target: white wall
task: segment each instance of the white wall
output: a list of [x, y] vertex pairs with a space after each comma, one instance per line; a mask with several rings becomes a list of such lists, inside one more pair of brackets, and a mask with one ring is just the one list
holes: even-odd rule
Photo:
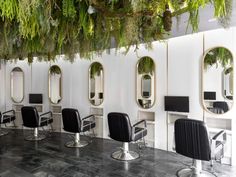
[[[62, 107], [73, 107], [79, 109], [81, 116], [89, 114], [91, 104], [88, 99], [88, 70], [91, 63], [98, 60], [104, 67], [104, 101], [101, 106], [104, 108], [104, 118], [103, 133], [106, 139], [108, 134], [107, 119], [107, 113], [114, 111], [128, 113], [132, 122], [137, 121], [137, 115], [139, 110], [146, 111], [151, 111], [155, 113], [155, 148], [167, 149], [167, 114], [164, 110], [164, 96], [168, 95], [179, 96], [189, 96], [190, 100], [190, 112], [188, 117], [204, 121], [204, 117], [215, 117], [232, 119], [234, 131], [235, 129], [235, 117], [236, 110], [235, 105], [232, 110], [223, 115], [216, 115], [208, 113], [203, 109], [202, 102], [202, 85], [201, 81], [202, 63], [202, 59], [205, 51], [213, 47], [220, 46], [226, 47], [233, 52], [234, 58], [236, 51], [236, 28], [228, 30], [216, 30], [170, 39], [166, 42], [153, 42], [153, 50], [146, 50], [142, 44], [136, 52], [132, 46], [127, 55], [122, 55], [123, 48], [117, 55], [114, 48], [109, 55], [105, 53], [100, 57], [98, 57], [91, 61], [77, 58], [73, 64], [69, 62], [62, 60], [63, 56], [59, 57], [55, 63], [38, 62], [34, 63], [30, 66], [25, 62], [20, 61], [16, 64], [12, 63], [8, 63], [6, 69], [6, 106], [11, 109], [12, 103], [9, 93], [10, 79], [10, 72], [14, 66], [18, 66], [22, 68], [25, 74], [25, 97], [23, 104], [28, 104], [28, 93], [43, 93], [45, 112], [49, 107], [50, 103], [48, 99], [48, 72], [50, 65], [58, 64], [62, 71], [62, 89], [63, 91], [61, 103]], [[150, 56], [155, 61], [156, 67], [156, 101], [154, 105], [151, 109], [145, 110], [141, 108], [137, 105], [135, 91], [136, 89], [135, 78], [137, 60], [144, 56]], [[235, 141], [233, 143], [234, 150], [236, 148]], [[235, 139], [235, 132], [232, 139]], [[236, 87], [234, 87], [234, 94], [235, 92]], [[234, 165], [236, 162], [234, 157], [234, 159]], [[0, 74], [3, 72], [0, 69]]]

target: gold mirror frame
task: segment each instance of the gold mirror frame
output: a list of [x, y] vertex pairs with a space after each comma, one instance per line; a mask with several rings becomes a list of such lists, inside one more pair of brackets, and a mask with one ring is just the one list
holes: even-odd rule
[[[211, 114], [218, 115], [222, 115], [228, 113], [232, 108], [234, 103], [234, 99], [230, 100], [231, 102], [232, 100], [232, 104], [231, 107], [229, 107], [228, 111], [227, 111], [223, 113], [216, 113], [209, 110], [206, 105], [204, 97], [204, 84], [205, 86], [204, 80], [205, 76], [204, 78], [205, 66], [205, 58], [208, 53], [213, 50], [217, 48], [223, 48], [227, 50], [228, 50], [232, 57], [232, 68], [234, 68], [234, 57], [232, 52], [227, 48], [223, 46], [215, 46], [217, 47], [213, 47], [209, 49], [205, 52], [204, 51], [204, 55], [202, 61], [202, 68], [201, 77], [202, 89], [201, 91], [202, 103], [204, 110]], [[221, 95], [222, 93], [222, 97], [224, 97], [223, 88], [223, 77], [220, 79], [222, 80], [221, 89], [222, 89], [220, 93]], [[234, 88], [234, 80], [233, 82], [233, 90]], [[234, 73], [233, 75], [233, 81], [234, 79]], [[225, 99], [228, 100], [230, 99]], [[233, 96], [234, 98], [234, 95]]]
[[[24, 83], [25, 77], [24, 79], [24, 74], [23, 70], [19, 67], [14, 67], [11, 72], [10, 75], [10, 87], [11, 91], [10, 89], [11, 100], [15, 103], [21, 103], [24, 99], [24, 91], [25, 90], [24, 86], [25, 88]], [[15, 100], [12, 92], [14, 84], [13, 83], [13, 74], [14, 70], [17, 71], [22, 72], [22, 76], [23, 78], [22, 83], [23, 81], [22, 88], [23, 86], [22, 91], [22, 98], [18, 101]]]
[[[59, 104], [61, 102], [62, 98], [62, 72], [59, 66], [57, 65], [53, 65], [49, 68], [48, 77], [48, 95], [49, 99], [52, 104]], [[60, 100], [59, 98], [57, 102], [55, 102], [52, 100], [51, 91], [51, 84], [50, 77], [52, 74], [56, 74], [60, 75], [59, 84], [59, 94]]]
[[[136, 101], [139, 107], [143, 109], [148, 109], [152, 108], [155, 104], [156, 100], [156, 66], [155, 62], [151, 57], [147, 56], [142, 56], [138, 61], [136, 65]], [[147, 98], [143, 97], [141, 92], [142, 90], [142, 79], [144, 75], [148, 75], [151, 76], [151, 92], [149, 97]], [[140, 71], [139, 68], [140, 62], [146, 58], [151, 59], [151, 67], [146, 67], [147, 70], [147, 68], [152, 72], [145, 72], [145, 70], [143, 67], [143, 71]], [[147, 101], [151, 100], [150, 106], [146, 107], [141, 105], [142, 104], [138, 101], [141, 100], [141, 99], [138, 94], [139, 94], [139, 92], [141, 97], [142, 95], [142, 100]], [[139, 77], [138, 77], [139, 75], [143, 75]], [[138, 92], [138, 88], [139, 88], [140, 92], [139, 90]], [[152, 85], [153, 84], [155, 85]], [[150, 100], [147, 100], [148, 99]]]
[[[90, 103], [94, 106], [99, 106], [103, 103], [104, 99], [104, 69], [103, 65], [99, 62], [93, 62], [90, 66], [88, 70], [88, 76], [89, 80], [88, 85], [88, 98]], [[102, 101], [98, 104], [96, 104], [96, 103], [92, 101], [93, 100], [91, 99], [96, 97], [96, 88], [93, 96], [94, 97], [91, 97], [91, 80], [93, 77], [91, 73], [92, 69], [92, 67], [96, 65], [97, 63], [98, 67], [97, 65], [98, 68], [96, 69], [100, 71], [93, 71], [94, 73], [92, 74], [96, 74], [97, 72], [101, 72], [100, 75], [102, 75], [101, 78], [102, 82], [101, 84], [102, 88], [102, 92], [98, 92], [98, 93], [102, 93], [102, 99], [99, 99]]]

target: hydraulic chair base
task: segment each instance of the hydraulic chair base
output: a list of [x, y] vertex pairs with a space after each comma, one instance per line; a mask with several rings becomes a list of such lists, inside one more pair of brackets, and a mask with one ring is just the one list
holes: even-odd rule
[[89, 144], [88, 143], [87, 141], [80, 141], [80, 136], [78, 132], [77, 134], [76, 132], [74, 141], [67, 142], [65, 145], [67, 147], [71, 148], [76, 147], [81, 148], [79, 147], [83, 147]]
[[123, 145], [123, 148], [120, 150], [113, 153], [112, 152], [112, 156], [111, 154], [112, 158], [116, 159], [117, 160], [127, 161], [132, 160], [139, 158], [139, 154], [133, 151], [129, 151], [129, 145], [126, 141]]
[[200, 160], [194, 160], [193, 165], [193, 167], [191, 168], [185, 168], [178, 171], [177, 174], [178, 177], [216, 177], [215, 175], [207, 171], [203, 171], [202, 169], [202, 165]]
[[38, 128], [35, 128], [34, 130], [34, 134], [32, 135], [28, 135], [30, 136], [25, 137], [25, 140], [30, 141], [39, 141], [44, 139], [47, 137], [44, 135], [39, 135], [38, 130]]

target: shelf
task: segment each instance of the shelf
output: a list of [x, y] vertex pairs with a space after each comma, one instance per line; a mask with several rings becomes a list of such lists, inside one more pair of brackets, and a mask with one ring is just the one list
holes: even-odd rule
[[188, 113], [182, 112], [178, 112], [168, 111], [168, 114], [175, 115], [181, 115], [188, 116], [190, 114]]
[[51, 110], [53, 113], [54, 114], [61, 114], [62, 106], [55, 105], [51, 105]]
[[232, 128], [232, 120], [230, 119], [214, 118], [206, 118], [205, 120], [207, 125], [210, 128], [214, 128], [219, 129], [230, 130], [231, 132]]
[[150, 124], [155, 125], [155, 122], [153, 121], [146, 121], [147, 124]]
[[[221, 131], [222, 130], [224, 129], [216, 128], [209, 128], [208, 126], [208, 132], [211, 133], [217, 133]], [[230, 130], [226, 130], [226, 133], [230, 135], [232, 135], [232, 131]]]
[[146, 120], [148, 124], [149, 121], [149, 123], [154, 122], [155, 124], [155, 112], [144, 111], [140, 111], [139, 109], [138, 114], [138, 119], [141, 120]]
[[102, 117], [103, 115], [103, 108], [91, 107], [90, 108], [90, 114], [94, 114], [93, 115]]

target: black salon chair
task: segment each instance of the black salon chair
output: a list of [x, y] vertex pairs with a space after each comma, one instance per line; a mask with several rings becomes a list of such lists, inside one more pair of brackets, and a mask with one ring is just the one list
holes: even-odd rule
[[71, 133], [75, 133], [75, 137], [74, 140], [69, 142], [64, 145], [67, 147], [83, 147], [89, 144], [88, 143], [87, 141], [81, 141], [80, 138], [80, 133], [83, 133], [91, 130], [95, 131], [92, 129], [95, 128], [95, 119], [94, 115], [90, 115], [81, 119], [80, 116], [80, 115], [77, 109], [68, 108], [64, 108], [62, 111], [62, 116], [64, 128], [64, 130]]
[[108, 136], [113, 139], [117, 141], [123, 142], [123, 148], [120, 150], [115, 152], [111, 155], [114, 159], [126, 161], [129, 160], [133, 160], [139, 158], [139, 154], [133, 151], [129, 151], [129, 143], [131, 142], [135, 142], [142, 139], [144, 140], [144, 138], [147, 134], [147, 130], [146, 121], [142, 120], [138, 122], [132, 126], [131, 125], [129, 117], [126, 113], [121, 113], [113, 112], [108, 114], [108, 123], [110, 135]]
[[221, 145], [225, 142], [219, 140], [221, 136], [225, 136], [226, 135], [224, 131], [222, 131], [217, 134], [210, 141], [208, 133], [207, 128], [204, 122], [202, 121], [190, 119], [179, 119], [175, 121], [175, 148], [176, 152], [180, 154], [193, 159], [193, 164], [190, 168], [186, 168], [182, 169], [177, 172], [177, 176], [181, 177], [184, 176], [184, 177], [191, 176], [199, 176], [197, 177], [206, 176], [216, 176], [211, 173], [202, 170], [202, 161], [210, 161], [214, 159], [219, 151], [217, 150], [221, 149]]
[[40, 115], [39, 115], [37, 110], [35, 107], [31, 106], [24, 106], [21, 108], [21, 112], [23, 121], [23, 126], [29, 128], [33, 128], [34, 130], [34, 134], [25, 137], [25, 140], [33, 141], [37, 141], [42, 140], [46, 138], [46, 135], [43, 134], [39, 134], [39, 128], [42, 127], [42, 128], [49, 125], [51, 126], [51, 130], [53, 129], [52, 126], [53, 120], [52, 116], [52, 112], [51, 111], [44, 113]]
[[213, 102], [213, 108], [215, 109], [215, 113], [220, 113], [218, 114], [225, 113], [229, 110], [229, 106], [228, 106], [227, 102], [221, 101], [215, 101], [217, 102]]
[[14, 125], [14, 127], [16, 127], [15, 124], [15, 122], [14, 122], [16, 118], [15, 115], [15, 111], [13, 110], [8, 110], [10, 111], [6, 111], [2, 113], [0, 111], [0, 136], [7, 135], [9, 132], [5, 130], [2, 130], [2, 124], [6, 125], [4, 126], [7, 127], [7, 124], [11, 123], [12, 121]]

